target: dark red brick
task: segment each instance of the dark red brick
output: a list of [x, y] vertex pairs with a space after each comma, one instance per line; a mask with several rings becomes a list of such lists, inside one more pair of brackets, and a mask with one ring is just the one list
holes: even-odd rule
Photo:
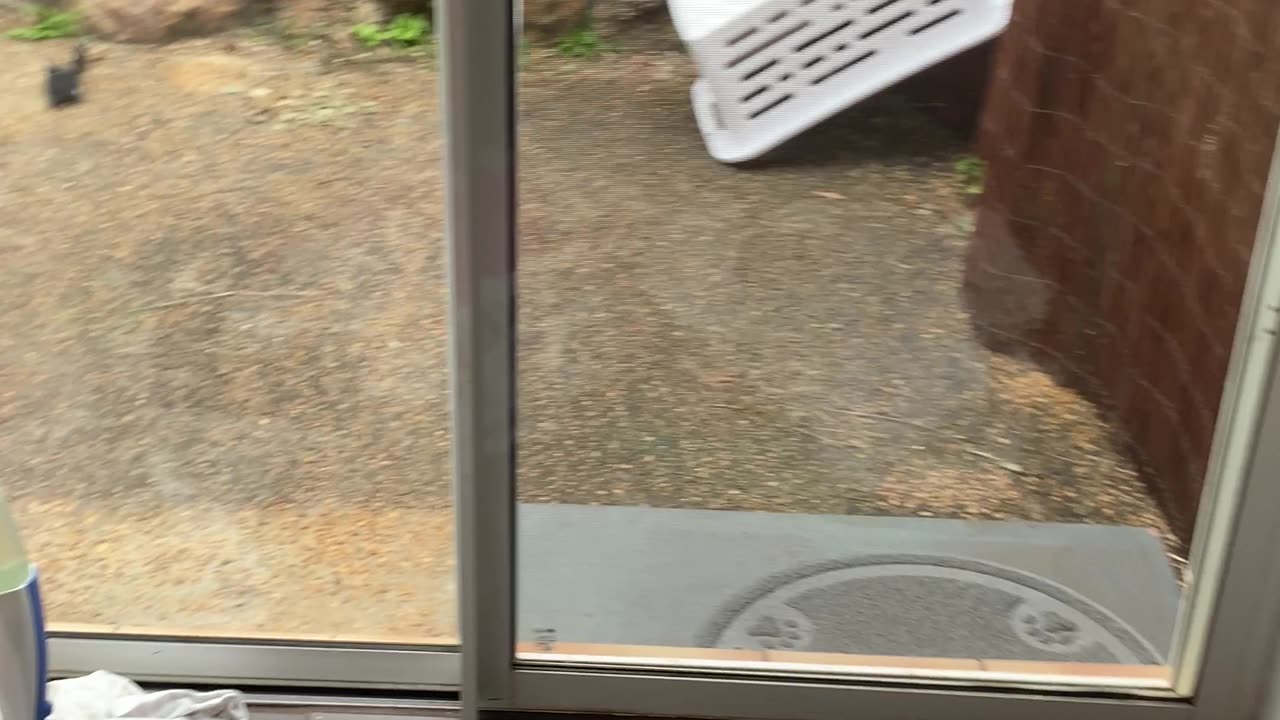
[[966, 291], [977, 327], [996, 317], [1018, 291], [993, 280], [1002, 259], [1018, 257], [1059, 289], [1037, 328], [1020, 328], [1022, 346], [1002, 347], [1070, 367], [1069, 380], [1111, 414], [1143, 465], [1158, 496], [1170, 499], [1170, 516], [1193, 518], [1205, 468], [1280, 115], [1280, 4], [1274, 0], [1216, 0], [1202, 3], [1161, 0], [1018, 0], [1013, 25], [998, 44], [978, 144], [989, 161], [988, 185], [967, 264]]

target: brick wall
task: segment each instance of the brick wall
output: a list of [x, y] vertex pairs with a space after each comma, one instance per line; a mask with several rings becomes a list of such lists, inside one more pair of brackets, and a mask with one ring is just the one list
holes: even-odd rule
[[1016, 0], [1014, 21], [998, 46], [980, 132], [981, 153], [990, 166], [966, 273], [966, 293], [979, 335], [996, 349], [1031, 356], [1092, 398], [1114, 422], [1120, 441], [1133, 451], [1184, 538], [1197, 504], [1280, 115], [1280, 3], [1275, 0]]

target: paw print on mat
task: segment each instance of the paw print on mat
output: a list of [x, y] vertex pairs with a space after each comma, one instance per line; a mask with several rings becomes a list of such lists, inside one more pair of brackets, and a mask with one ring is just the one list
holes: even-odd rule
[[1048, 610], [1037, 612], [1026, 612], [1020, 619], [1025, 635], [1042, 645], [1047, 647], [1054, 646], [1064, 647], [1071, 645], [1077, 640], [1080, 630], [1078, 624], [1054, 611]]
[[755, 640], [762, 649], [795, 649], [803, 637], [799, 621], [792, 619], [784, 619], [780, 620], [771, 615], [763, 615], [747, 629], [746, 634]]

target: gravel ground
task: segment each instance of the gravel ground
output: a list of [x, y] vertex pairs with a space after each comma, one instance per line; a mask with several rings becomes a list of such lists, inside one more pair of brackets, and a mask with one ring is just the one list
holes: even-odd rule
[[[42, 66], [69, 46], [0, 41], [0, 278], [0, 474], [47, 580], [53, 622], [189, 632], [360, 637], [426, 642], [454, 636], [439, 125], [435, 76], [428, 63], [331, 64], [266, 43], [223, 38], [154, 48], [106, 46], [87, 77], [86, 104], [55, 113], [41, 105]], [[1092, 406], [1020, 359], [991, 354], [973, 340], [958, 292], [970, 214], [950, 168], [964, 147], [893, 97], [877, 100], [805, 137], [767, 165], [744, 171], [715, 165], [701, 147], [687, 104], [690, 67], [678, 52], [630, 52], [574, 62], [535, 53], [522, 80], [522, 234], [520, 248], [520, 493], [523, 501], [1135, 524], [1168, 535], [1163, 519]]]

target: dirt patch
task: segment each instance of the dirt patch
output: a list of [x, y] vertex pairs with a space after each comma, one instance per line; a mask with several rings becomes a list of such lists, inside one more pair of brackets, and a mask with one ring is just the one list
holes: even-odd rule
[[245, 58], [223, 54], [189, 57], [180, 57], [164, 63], [168, 82], [180, 90], [200, 94], [211, 94], [244, 92], [248, 89], [252, 64]]

